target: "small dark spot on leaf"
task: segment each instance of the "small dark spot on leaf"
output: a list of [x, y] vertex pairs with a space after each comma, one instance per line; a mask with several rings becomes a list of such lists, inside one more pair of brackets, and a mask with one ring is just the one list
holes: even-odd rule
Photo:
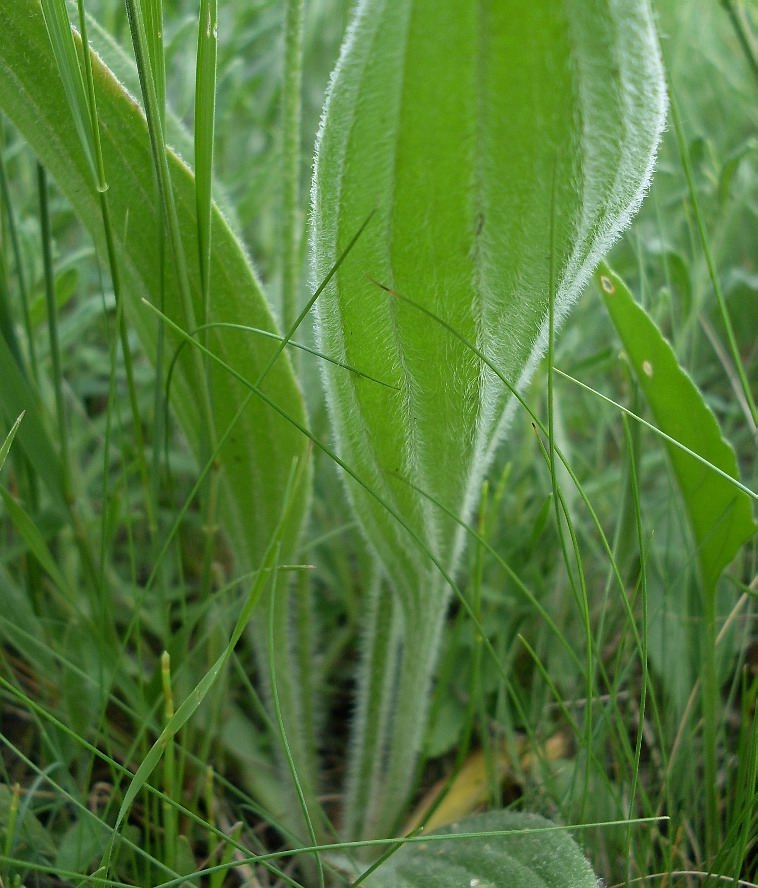
[[600, 275], [600, 282], [602, 287], [605, 292], [611, 294], [615, 292], [615, 286], [612, 281], [609, 277], [605, 275]]

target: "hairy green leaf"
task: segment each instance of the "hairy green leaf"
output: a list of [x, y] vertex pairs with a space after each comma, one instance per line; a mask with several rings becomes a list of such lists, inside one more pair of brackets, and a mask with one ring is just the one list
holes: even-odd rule
[[666, 445], [692, 529], [703, 582], [706, 589], [713, 590], [720, 574], [755, 531], [750, 495], [732, 484], [711, 466], [736, 479], [739, 473], [733, 448], [722, 436], [716, 418], [693, 381], [679, 364], [673, 350], [642, 306], [637, 303], [621, 279], [603, 264], [598, 271], [597, 279], [606, 307], [620, 337], [631, 366], [660, 430], [701, 457], [703, 462], [670, 443]]
[[438, 888], [517, 886], [521, 888], [597, 888], [597, 880], [589, 864], [568, 832], [564, 830], [550, 829], [553, 825], [541, 817], [514, 812], [497, 811], [467, 818], [431, 834], [435, 836], [479, 832], [510, 831], [507, 835], [493, 835], [476, 838], [406, 844], [365, 881], [367, 888], [425, 888], [432, 885]]
[[[456, 564], [462, 534], [400, 479], [405, 476], [459, 514], [470, 512], [483, 474], [513, 412], [514, 398], [462, 343], [406, 305], [398, 304], [375, 283], [386, 285], [430, 309], [482, 348], [515, 387], [524, 387], [545, 347], [552, 264], [557, 315], [564, 315], [604, 253], [637, 208], [649, 178], [663, 121], [664, 95], [661, 67], [648, 5], [637, 0], [566, 0], [548, 4], [519, 1], [479, 4], [432, 0], [363, 0], [358, 7], [333, 80], [322, 123], [313, 190], [313, 252], [315, 277], [321, 280], [358, 224], [376, 207], [376, 217], [321, 300], [318, 329], [323, 350], [398, 386], [396, 394], [324, 368], [331, 419], [342, 453], [366, 481], [399, 507], [445, 564]], [[418, 585], [427, 563], [382, 509], [353, 486], [357, 513], [396, 583], [412, 597], [429, 595]], [[555, 221], [551, 256], [551, 218]]]
[[[513, 414], [516, 399], [465, 342], [474, 343], [517, 390], [525, 387], [546, 347], [551, 298], [559, 321], [579, 294], [600, 259], [636, 211], [649, 181], [666, 110], [663, 76], [649, 5], [639, 0], [575, 0], [462, 3], [457, 0], [364, 0], [358, 3], [329, 92], [318, 142], [312, 194], [314, 279], [321, 280], [362, 220], [375, 210], [371, 224], [318, 303], [319, 349], [397, 387], [384, 389], [323, 367], [328, 406], [340, 455], [365, 484], [402, 516], [426, 550], [358, 482], [348, 485], [356, 513], [399, 598], [404, 626], [396, 642], [404, 647], [395, 706], [398, 718], [387, 741], [390, 777], [374, 768], [374, 791], [360, 797], [348, 791], [348, 825], [357, 834], [391, 831], [387, 813], [407, 794], [424, 721], [425, 698], [448, 592], [428, 554], [451, 573], [459, 561], [465, 533], [449, 513], [466, 520], [476, 503], [482, 478]], [[353, 769], [352, 786], [365, 785], [366, 770]]]
[[[113, 229], [127, 312], [149, 354], [155, 355], [157, 334], [155, 318], [139, 304], [142, 297], [154, 302], [160, 291], [160, 227], [163, 223], [154, 183], [154, 170], [144, 115], [136, 102], [99, 57], [92, 58]], [[0, 108], [10, 117], [56, 180], [92, 234], [101, 256], [106, 254], [99, 202], [90, 165], [72, 117], [38, 2], [21, 0], [0, 28]], [[259, 565], [282, 508], [281, 498], [295, 458], [303, 458], [305, 439], [291, 425], [257, 401], [249, 403], [219, 455], [223, 470], [222, 526], [233, 542], [242, 567]], [[276, 326], [245, 252], [216, 208], [211, 219], [213, 251], [210, 269], [210, 320], [248, 323], [276, 333]], [[168, 160], [195, 316], [202, 317], [202, 291], [197, 238], [195, 187], [191, 170], [178, 155], [168, 149]], [[199, 365], [185, 357], [179, 364], [172, 387], [172, 404], [194, 451], [199, 454], [206, 439], [198, 397], [206, 382], [199, 376]], [[209, 334], [209, 346], [249, 379], [257, 380], [277, 348], [275, 343], [225, 331], [223, 335]], [[222, 436], [247, 394], [222, 371], [211, 371], [210, 389], [216, 440]], [[302, 421], [304, 404], [286, 355], [281, 355], [265, 379], [264, 388], [287, 413]], [[186, 328], [192, 325], [180, 298], [176, 268], [166, 268], [165, 311]], [[304, 512], [307, 484], [300, 493], [301, 509], [295, 511], [289, 540], [294, 540]]]

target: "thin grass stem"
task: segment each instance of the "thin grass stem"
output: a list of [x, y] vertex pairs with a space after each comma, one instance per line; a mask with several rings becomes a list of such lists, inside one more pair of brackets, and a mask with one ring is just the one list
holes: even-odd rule
[[280, 253], [282, 297], [282, 313], [285, 329], [289, 329], [297, 313], [301, 263], [300, 240], [302, 225], [300, 211], [301, 115], [303, 64], [304, 0], [286, 0], [284, 76], [282, 95], [282, 199]]

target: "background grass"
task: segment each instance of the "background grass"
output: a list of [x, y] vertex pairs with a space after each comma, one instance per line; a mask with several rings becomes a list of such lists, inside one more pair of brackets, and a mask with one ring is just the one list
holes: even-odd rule
[[[627, 586], [626, 604], [615, 587], [608, 554], [585, 503], [559, 472], [587, 592], [586, 606], [571, 584], [578, 566], [564, 561], [553, 515], [551, 474], [525, 415], [516, 421], [479, 511], [477, 528], [508, 567], [481, 544], [472, 546], [462, 577], [473, 604], [511, 678], [508, 688], [480, 649], [464, 613], [452, 608], [418, 794], [449, 775], [469, 745], [483, 748], [489, 804], [513, 804], [572, 824], [665, 814], [661, 824], [583, 831], [580, 842], [607, 884], [703, 885], [708, 875], [756, 881], [756, 545], [746, 547], [719, 585], [716, 720], [719, 817], [715, 833], [706, 827], [700, 664], [704, 629], [692, 541], [662, 444], [589, 393], [556, 381], [556, 435], [597, 514]], [[194, 481], [196, 468], [173, 425], [165, 443], [165, 457], [146, 497], [139, 466], [155, 440], [164, 445], [155, 411], [154, 374], [135, 339], [129, 339], [141, 424], [135, 435], [123, 358], [112, 347], [116, 321], [114, 295], [82, 229], [10, 127], [4, 124], [0, 272], [3, 331], [44, 406], [48, 434], [59, 446], [77, 517], [51, 503], [39, 479], [51, 466], [26, 463], [13, 450], [0, 479], [19, 506], [7, 500], [1, 518], [0, 843], [2, 879], [8, 884], [53, 884], [90, 873], [103, 853], [125, 790], [121, 768], [137, 769], [167, 716], [193, 689], [223, 649], [247, 587], [231, 574], [231, 555], [220, 544], [212, 562], [211, 596], [202, 557], [203, 515], [191, 509], [149, 595], [142, 593], [161, 538]], [[681, 114], [685, 146], [667, 132], [653, 186], [640, 216], [611, 259], [668, 337], [736, 449], [744, 483], [756, 488], [756, 428], [741, 393], [695, 223], [681, 156], [686, 149], [745, 373], [755, 386], [758, 199], [758, 81], [724, 5], [659, 0], [657, 6], [672, 91]], [[109, 877], [144, 886], [288, 842], [275, 828], [283, 812], [261, 809], [259, 788], [276, 780], [272, 765], [278, 736], [256, 694], [261, 666], [242, 642], [219, 694], [211, 695], [180, 733], [151, 781], [164, 795], [144, 792], [133, 808]], [[281, 101], [284, 3], [221, 4], [215, 166], [220, 195], [265, 281], [270, 299], [281, 308]], [[311, 669], [320, 692], [324, 809], [336, 819], [359, 617], [371, 576], [369, 559], [348, 515], [334, 465], [315, 454], [316, 495], [300, 561], [316, 566], [297, 579], [314, 587], [320, 656]], [[588, 291], [557, 340], [555, 365], [639, 412], [645, 410], [596, 294]], [[325, 87], [348, 16], [347, 0], [306, 2], [300, 218], [304, 226], [312, 145]], [[176, 2], [164, 11], [168, 104], [192, 125], [197, 12], [192, 2]], [[283, 861], [272, 871], [245, 863], [207, 877], [210, 884], [309, 883], [314, 874]], [[314, 357], [302, 355], [299, 364], [315, 434], [328, 437]], [[129, 46], [127, 18], [119, 4], [94, 2], [86, 6], [116, 39]], [[546, 413], [545, 374], [540, 374], [529, 395], [535, 412]], [[297, 306], [308, 298], [304, 240]], [[508, 571], [514, 572], [553, 621], [547, 622]], [[756, 32], [755, 14], [735, 3], [739, 18]], [[108, 597], [93, 595], [93, 575], [105, 578]], [[47, 195], [49, 230], [42, 224], [42, 194]], [[46, 287], [45, 250], [55, 288]], [[236, 851], [218, 833], [235, 836]]]

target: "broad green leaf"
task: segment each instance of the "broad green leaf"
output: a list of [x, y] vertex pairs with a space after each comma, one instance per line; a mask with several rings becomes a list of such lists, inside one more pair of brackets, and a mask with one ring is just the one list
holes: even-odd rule
[[597, 877], [567, 830], [549, 829], [554, 825], [539, 816], [505, 811], [498, 811], [467, 818], [431, 834], [435, 836], [513, 830], [512, 834], [406, 844], [364, 882], [367, 888], [459, 888], [466, 886], [473, 888], [581, 888], [597, 888]]
[[[0, 109], [9, 116], [43, 162], [91, 232], [101, 255], [106, 255], [100, 207], [87, 157], [72, 119], [38, 2], [20, 0], [0, 28]], [[157, 335], [155, 318], [140, 305], [143, 297], [153, 302], [159, 295], [160, 216], [146, 124], [141, 109], [99, 57], [92, 56], [112, 221], [128, 316], [149, 355], [155, 355]], [[299, 432], [260, 402], [250, 402], [220, 455], [223, 472], [222, 525], [234, 544], [241, 568], [259, 565], [282, 508], [281, 499], [294, 459], [304, 455], [305, 443]], [[244, 251], [218, 210], [212, 210], [211, 320], [248, 323], [275, 332], [277, 328]], [[195, 189], [191, 169], [171, 150], [167, 151], [195, 317], [203, 316], [195, 211]], [[196, 362], [185, 356], [179, 363], [172, 387], [172, 404], [194, 451], [199, 454], [204, 435], [198, 397], [203, 385]], [[256, 381], [277, 347], [275, 343], [224, 330], [223, 335], [209, 334], [209, 346], [248, 379]], [[247, 393], [223, 372], [213, 369], [209, 385], [217, 438], [221, 437]], [[282, 355], [265, 379], [264, 388], [288, 414], [301, 421], [305, 415], [303, 401], [286, 356]], [[169, 264], [166, 277], [166, 314], [191, 327], [179, 297], [176, 272]], [[285, 550], [292, 546], [304, 512], [308, 484], [304, 483]], [[169, 348], [178, 341], [169, 336]]]
[[[473, 343], [516, 389], [524, 389], [546, 348], [551, 298], [560, 321], [609, 247], [634, 214], [649, 182], [665, 112], [664, 82], [650, 8], [646, 0], [503, 0], [497, 3], [465, 3], [458, 0], [360, 0], [329, 89], [319, 137], [312, 191], [312, 248], [314, 281], [322, 279], [361, 222], [374, 210], [370, 225], [318, 303], [319, 350], [396, 386], [392, 391], [322, 368], [338, 453], [364, 483], [348, 483], [355, 512], [399, 598], [403, 625], [396, 642], [403, 652], [386, 755], [389, 776], [376, 764], [351, 768], [353, 786], [367, 785], [369, 771], [374, 791], [347, 795], [347, 823], [355, 835], [390, 834], [397, 822], [397, 809], [412, 782], [413, 758], [421, 743], [429, 683], [447, 600], [447, 588], [428, 553], [450, 574], [459, 562], [466, 532], [451, 516], [467, 520], [479, 497], [480, 484], [515, 410], [516, 398], [464, 342]], [[409, 534], [376, 498], [404, 517]]]
[[[672, 349], [646, 311], [636, 302], [622, 280], [603, 264], [597, 274], [598, 284], [607, 309], [621, 340], [630, 363], [659, 429], [724, 473], [738, 479], [738, 469], [735, 454], [731, 446], [722, 436], [716, 418], [692, 380], [679, 364]], [[675, 473], [692, 529], [703, 582], [706, 589], [714, 589], [720, 574], [756, 530], [750, 497], [705, 463], [695, 458], [679, 447], [667, 443], [666, 447]]]
[[[328, 403], [341, 454], [366, 482], [397, 507], [447, 567], [456, 565], [464, 533], [401, 479], [408, 479], [459, 515], [470, 513], [483, 475], [514, 411], [514, 398], [462, 343], [411, 307], [392, 299], [376, 283], [390, 287], [436, 313], [493, 359], [514, 387], [524, 388], [545, 348], [552, 264], [557, 315], [563, 317], [605, 252], [635, 211], [647, 186], [664, 118], [664, 86], [649, 4], [635, 0], [563, 0], [547, 4], [516, 0], [484, 5], [445, 0], [365, 0], [359, 3], [331, 85], [319, 136], [313, 191], [313, 279], [322, 279], [362, 220], [375, 208], [375, 218], [321, 299], [318, 328], [322, 350], [397, 386], [397, 393], [324, 369]], [[428, 563], [388, 514], [356, 486], [351, 486], [358, 516], [396, 586], [409, 601], [430, 596]], [[551, 258], [551, 218], [555, 223]]]

